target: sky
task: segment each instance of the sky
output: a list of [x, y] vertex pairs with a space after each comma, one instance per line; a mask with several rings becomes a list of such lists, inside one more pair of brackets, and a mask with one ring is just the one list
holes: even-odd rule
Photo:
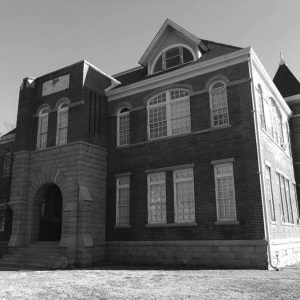
[[252, 46], [272, 79], [278, 67], [281, 50], [288, 66], [297, 78], [300, 79], [300, 25], [299, 18], [300, 4], [299, 0], [186, 0], [47, 0], [0, 0], [0, 54], [1, 58], [0, 79], [0, 132], [5, 133], [9, 125], [15, 124], [16, 119], [19, 89], [23, 78], [28, 76], [37, 77], [84, 59], [95, 65], [106, 73], [112, 75], [138, 65], [139, 60], [167, 17], [172, 20], [199, 38], [242, 47]]

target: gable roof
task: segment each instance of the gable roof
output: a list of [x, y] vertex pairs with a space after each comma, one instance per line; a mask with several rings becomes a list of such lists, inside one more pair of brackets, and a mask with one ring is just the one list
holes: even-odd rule
[[180, 33], [188, 39], [192, 41], [198, 45], [204, 52], [208, 50], [204, 43], [198, 38], [177, 24], [169, 19], [166, 19], [166, 20], [152, 41], [139, 61], [139, 62], [142, 66], [146, 66], [146, 63], [149, 56], [152, 50], [160, 39], [166, 30], [168, 26], [172, 28], [176, 31]]
[[282, 60], [277, 71], [274, 77], [273, 81], [283, 97], [287, 97], [295, 95], [300, 94], [300, 84], [296, 77], [294, 75], [287, 66], [285, 62], [283, 61]]

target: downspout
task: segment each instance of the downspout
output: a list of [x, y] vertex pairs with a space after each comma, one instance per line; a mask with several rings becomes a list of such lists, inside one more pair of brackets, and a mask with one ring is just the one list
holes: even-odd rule
[[256, 136], [256, 142], [258, 158], [258, 170], [260, 182], [261, 191], [262, 199], [263, 213], [265, 229], [265, 235], [267, 244], [267, 248], [269, 261], [269, 266], [277, 271], [279, 271], [279, 270], [278, 266], [274, 266], [272, 263], [271, 249], [270, 240], [270, 230], [268, 221], [268, 217], [265, 191], [264, 186], [264, 177], [261, 147], [260, 140], [259, 126], [257, 116], [257, 107], [255, 99], [254, 87], [253, 76], [253, 72], [251, 58], [251, 49], [250, 51], [249, 57], [248, 61], [250, 74], [251, 84], [251, 92], [253, 109], [254, 123], [255, 130]]

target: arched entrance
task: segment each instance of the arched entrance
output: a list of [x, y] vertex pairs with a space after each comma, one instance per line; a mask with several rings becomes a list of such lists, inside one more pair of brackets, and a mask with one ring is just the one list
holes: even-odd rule
[[59, 241], [61, 238], [62, 216], [62, 194], [58, 186], [53, 184], [48, 186], [44, 190], [43, 197], [41, 197], [40, 214], [40, 220], [38, 240], [41, 241]]

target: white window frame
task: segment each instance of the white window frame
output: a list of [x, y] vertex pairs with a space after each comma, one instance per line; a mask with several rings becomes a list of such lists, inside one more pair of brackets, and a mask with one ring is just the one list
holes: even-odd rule
[[269, 191], [265, 191], [267, 196], [269, 192], [270, 198], [266, 200], [268, 200], [269, 209], [270, 217], [271, 221], [276, 221], [275, 205], [274, 200], [273, 190], [272, 177], [271, 167], [270, 166], [266, 164], [265, 166], [266, 174], [265, 178], [266, 184], [266, 188], [267, 190], [269, 186]]
[[[122, 146], [129, 145], [130, 141], [130, 112], [129, 108], [125, 107], [123, 107], [118, 111], [117, 116], [117, 146]], [[120, 129], [121, 122], [121, 118], [127, 118], [128, 125], [128, 129], [122, 131], [126, 132], [127, 139], [126, 140], [124, 143], [121, 141], [121, 127]], [[125, 109], [127, 109], [127, 110], [123, 112], [121, 111]]]
[[[185, 169], [181, 169], [175, 170], [173, 172], [173, 181], [174, 201], [174, 217], [175, 223], [182, 223], [195, 222], [195, 201], [194, 182], [194, 175], [193, 168], [189, 168]], [[178, 210], [177, 191], [177, 184], [182, 182], [192, 182], [192, 192], [193, 196], [192, 205], [193, 205], [192, 212], [193, 213], [189, 212], [190, 218], [188, 219], [184, 219], [180, 220], [178, 217]], [[176, 173], [179, 173], [180, 171], [184, 171], [187, 170], [191, 170], [191, 176], [187, 177], [176, 178]], [[190, 207], [189, 211], [190, 209], [191, 211], [191, 205]], [[191, 201], [187, 201], [185, 202], [189, 202]]]
[[[222, 80], [216, 80], [210, 84], [209, 90], [210, 106], [210, 111], [211, 127], [217, 127], [221, 126], [228, 125], [230, 121], [229, 118], [228, 100], [227, 93], [227, 88], [226, 83]], [[214, 111], [218, 111], [220, 109], [226, 110], [227, 116], [227, 122], [222, 124], [214, 124]], [[216, 94], [217, 93], [222, 93], [225, 100], [226, 106], [218, 108], [213, 109], [214, 94]], [[214, 88], [214, 84], [215, 85], [219, 83], [220, 83], [224, 86], [220, 87]], [[218, 116], [218, 123], [220, 122], [219, 115], [221, 114], [217, 114]]]
[[[41, 109], [38, 115], [38, 125], [37, 144], [37, 149], [43, 149], [47, 147], [48, 131], [49, 112], [48, 108], [44, 108], [42, 109]], [[46, 125], [44, 126], [48, 129], [46, 131], [42, 132], [42, 124], [43, 120], [46, 120]]]
[[[194, 50], [187, 45], [179, 44], [174, 44], [162, 50], [157, 56], [154, 61], [152, 65], [150, 74], [154, 74], [157, 73], [177, 67], [181, 65], [187, 64], [187, 63], [191, 62], [191, 61], [184, 63], [183, 60], [183, 48], [185, 48], [191, 53], [193, 57], [193, 61], [195, 61], [197, 57], [194, 52]], [[165, 53], [174, 48], [179, 48], [180, 56], [180, 64], [169, 68], [166, 68], [165, 55]], [[155, 72], [154, 71], [156, 64], [159, 59], [163, 60], [162, 61], [162, 70]], [[198, 54], [200, 57], [201, 55], [200, 50]]]
[[273, 98], [270, 98], [270, 102], [271, 122], [271, 135], [275, 142], [279, 144], [282, 147], [284, 144], [284, 140], [282, 124], [282, 117], [278, 107]]
[[[191, 132], [191, 124], [190, 101], [190, 93], [188, 89], [182, 88], [173, 88], [175, 89], [166, 90], [157, 94], [149, 99], [147, 103], [147, 125], [148, 139], [153, 140], [163, 138], [169, 136], [174, 136], [184, 134]], [[150, 122], [150, 113], [151, 109], [159, 108], [160, 107], [166, 107], [166, 135], [155, 137], [151, 137]], [[184, 118], [189, 118], [187, 127], [185, 131], [177, 133], [173, 133], [173, 128], [172, 123], [175, 118], [172, 118], [172, 105], [182, 102], [188, 102], [188, 114], [177, 118], [177, 119]], [[166, 94], [165, 95], [166, 100], [160, 103], [152, 104], [151, 103], [154, 99], [162, 94]], [[176, 93], [177, 91], [182, 92], [187, 94], [181, 97], [172, 99], [172, 92]]]
[[261, 85], [259, 84], [257, 88], [258, 96], [259, 106], [260, 110], [259, 115], [260, 113], [260, 118], [261, 128], [264, 130], [266, 130], [266, 119], [264, 103], [265, 102], [263, 94], [263, 91]]
[[[130, 176], [128, 175], [124, 175], [126, 176], [118, 176], [116, 179], [116, 226], [130, 226]], [[128, 195], [127, 204], [122, 203], [121, 205], [120, 201], [120, 189], [128, 189]], [[128, 222], [123, 222], [125, 221], [121, 220], [120, 211], [120, 207], [127, 207], [128, 209], [128, 218], [127, 216]], [[124, 179], [124, 178], [128, 179], [128, 183], [124, 183], [122, 184], [120, 183], [120, 179]]]
[[[155, 172], [147, 174], [147, 192], [148, 212], [148, 224], [166, 224], [167, 222], [167, 211], [166, 204], [167, 200], [166, 191], [166, 172]], [[153, 221], [151, 217], [151, 211], [152, 213], [151, 206], [151, 201], [150, 203], [151, 197], [151, 186], [155, 186], [153, 185], [164, 185], [165, 197], [164, 201], [154, 204], [155, 205], [160, 205], [161, 207], [161, 220], [159, 220]], [[151, 181], [151, 175], [155, 175], [153, 174], [159, 175], [157, 174], [162, 175], [163, 173], [163, 179], [155, 181]], [[165, 212], [165, 221], [163, 221], [163, 212]]]
[[1, 213], [0, 220], [0, 232], [4, 232], [5, 230], [5, 226], [7, 214], [7, 199], [5, 198], [1, 198], [0, 201], [0, 215]]
[[[233, 163], [222, 163], [218, 164], [214, 164], [215, 192], [216, 200], [217, 220], [218, 221], [225, 221], [223, 222], [230, 221], [235, 221], [237, 220], [236, 207], [235, 185], [234, 180], [234, 174]], [[223, 178], [226, 177], [232, 177], [233, 191], [233, 200], [234, 216], [231, 218], [221, 218], [220, 216], [220, 212], [218, 196], [218, 180], [219, 178]], [[230, 166], [231, 170], [231, 172], [222, 174], [217, 174], [217, 167], [219, 167], [220, 166]]]
[[[68, 143], [67, 142], [68, 133], [69, 111], [68, 103], [67, 102], [63, 102], [58, 106], [57, 113], [57, 122], [56, 141], [56, 145], [60, 145]], [[62, 117], [65, 113], [66, 117], [66, 126], [62, 127]], [[64, 130], [66, 131], [64, 140], [63, 138], [62, 140], [61, 134], [62, 130]]]

